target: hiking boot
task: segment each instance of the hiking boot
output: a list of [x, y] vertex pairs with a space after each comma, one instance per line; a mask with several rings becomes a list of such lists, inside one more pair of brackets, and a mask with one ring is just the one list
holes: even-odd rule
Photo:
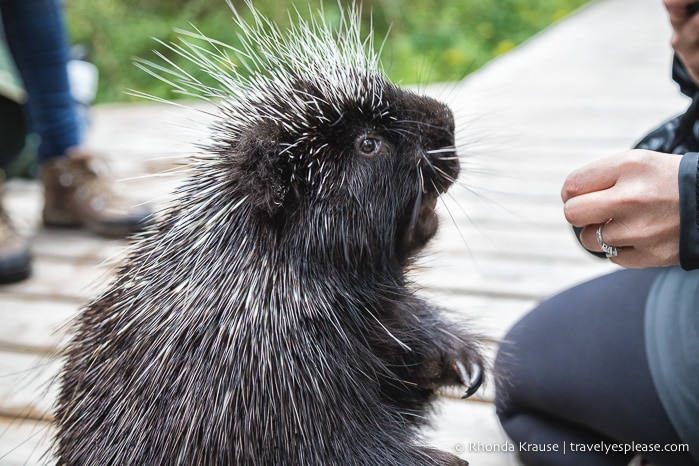
[[144, 205], [138, 206], [116, 192], [113, 181], [108, 178], [104, 165], [101, 161], [88, 153], [72, 150], [65, 156], [52, 159], [42, 165], [41, 179], [44, 186], [44, 199], [43, 220], [45, 225], [51, 227], [84, 227], [102, 236], [113, 238], [123, 238], [143, 228], [153, 213], [150, 208]]
[[5, 210], [2, 205], [2, 196], [4, 193], [4, 174], [0, 170], [0, 283], [4, 284], [19, 281], [28, 277], [31, 273], [31, 257], [28, 242], [16, 233]]

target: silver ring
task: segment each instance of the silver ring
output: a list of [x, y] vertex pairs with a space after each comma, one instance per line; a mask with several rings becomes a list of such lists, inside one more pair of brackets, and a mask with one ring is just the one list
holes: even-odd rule
[[602, 236], [602, 230], [603, 226], [610, 222], [609, 221], [602, 225], [599, 226], [596, 231], [596, 236], [597, 242], [601, 250], [605, 253], [607, 258], [616, 257], [618, 256], [618, 248], [608, 245], [603, 241]]

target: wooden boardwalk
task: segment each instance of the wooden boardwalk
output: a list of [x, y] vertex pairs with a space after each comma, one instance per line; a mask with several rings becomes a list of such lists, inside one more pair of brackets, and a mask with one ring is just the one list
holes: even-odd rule
[[[455, 318], [468, 318], [487, 338], [493, 351], [509, 326], [538, 301], [573, 284], [614, 269], [610, 263], [587, 256], [576, 243], [562, 215], [559, 191], [565, 176], [576, 167], [627, 148], [648, 129], [687, 105], [670, 80], [670, 31], [660, 0], [599, 0], [458, 84], [428, 87], [425, 91], [447, 101], [455, 109], [460, 149], [467, 158], [459, 184], [442, 207], [442, 231], [415, 273], [415, 280], [432, 299], [455, 310]], [[84, 232], [40, 229], [41, 192], [35, 182], [11, 181], [5, 203], [23, 232], [34, 237], [35, 274], [26, 282], [0, 287], [0, 466], [45, 464], [41, 456], [51, 432], [47, 414], [54, 392], [49, 382], [59, 366], [53, 355], [65, 337], [65, 324], [85, 302], [104, 286], [125, 248], [125, 242], [104, 240]], [[153, 104], [98, 106], [87, 144], [108, 158], [122, 186], [139, 197], [161, 203], [181, 177], [167, 173], [193, 151], [190, 143], [200, 137], [195, 114]], [[464, 456], [474, 465], [517, 465], [513, 454], [481, 451], [507, 440], [498, 425], [492, 403], [492, 386], [487, 386], [476, 401], [460, 401], [445, 395], [434, 429], [426, 434], [431, 443]], [[179, 121], [179, 126], [163, 125], [162, 121]]]

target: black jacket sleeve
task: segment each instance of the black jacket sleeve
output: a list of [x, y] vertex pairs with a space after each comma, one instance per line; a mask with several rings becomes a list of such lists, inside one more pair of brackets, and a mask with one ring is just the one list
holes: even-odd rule
[[697, 178], [699, 174], [699, 152], [689, 152], [682, 157], [678, 176], [680, 200], [680, 264], [683, 269], [687, 270], [691, 270], [699, 268], [699, 222], [698, 199], [699, 193], [697, 190], [698, 185]]

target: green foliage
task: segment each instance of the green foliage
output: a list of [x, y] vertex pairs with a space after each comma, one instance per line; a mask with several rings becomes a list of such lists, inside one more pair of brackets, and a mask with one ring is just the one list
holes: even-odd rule
[[[387, 37], [382, 54], [384, 66], [391, 80], [405, 84], [459, 80], [494, 57], [508, 51], [548, 25], [558, 20], [589, 0], [364, 0], [363, 15], [368, 28], [372, 21], [378, 48]], [[100, 70], [99, 102], [133, 99], [124, 92], [132, 89], [167, 98], [174, 98], [165, 85], [134, 66], [132, 60], [136, 57], [151, 59], [155, 57], [152, 50], [158, 50], [186, 66], [155, 39], [167, 42], [176, 40], [175, 29], [199, 29], [208, 36], [233, 44], [237, 42], [230, 11], [224, 0], [68, 0], [65, 5], [72, 42], [85, 44], [90, 51], [90, 59]], [[255, 7], [281, 25], [289, 24], [287, 10], [296, 5], [303, 15], [309, 11], [308, 0], [255, 0]], [[325, 0], [324, 11], [330, 19], [338, 17], [338, 4], [333, 0]], [[242, 13], [246, 10], [241, 0], [236, 0], [235, 5]], [[319, 0], [310, 0], [313, 9], [317, 9]], [[344, 5], [351, 0], [340, 0]]]

